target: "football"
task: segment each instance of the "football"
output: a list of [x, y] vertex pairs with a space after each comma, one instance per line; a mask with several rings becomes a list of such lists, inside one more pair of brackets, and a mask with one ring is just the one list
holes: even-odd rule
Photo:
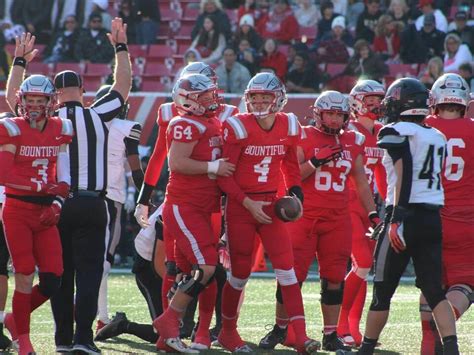
[[286, 222], [294, 221], [300, 218], [302, 214], [303, 208], [301, 203], [299, 199], [295, 197], [285, 196], [276, 201], [274, 207], [275, 215], [280, 219]]

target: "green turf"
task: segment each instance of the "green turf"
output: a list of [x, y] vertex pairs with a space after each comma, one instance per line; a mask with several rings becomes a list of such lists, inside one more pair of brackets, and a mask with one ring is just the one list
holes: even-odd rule
[[[418, 292], [414, 286], [408, 285], [401, 285], [393, 301], [390, 319], [380, 339], [382, 346], [378, 352], [388, 354], [393, 353], [408, 354], [419, 354], [420, 324], [418, 320]], [[273, 280], [253, 279], [248, 282], [245, 300], [242, 310], [239, 325], [242, 337], [251, 343], [258, 343], [259, 339], [267, 332], [265, 327], [274, 321], [274, 298], [275, 284]], [[128, 275], [112, 275], [109, 280], [109, 309], [111, 314], [117, 311], [124, 311], [130, 320], [146, 323], [150, 321], [148, 311], [144, 300], [136, 287], [133, 277]], [[32, 320], [32, 340], [38, 354], [54, 354], [54, 324], [48, 303], [34, 313]], [[308, 282], [303, 290], [309, 335], [319, 340], [321, 339], [322, 322], [319, 307], [319, 284], [315, 282]], [[105, 354], [141, 354], [154, 352], [154, 347], [132, 336], [122, 336], [116, 339], [101, 343], [97, 343]], [[461, 352], [465, 354], [474, 354], [474, 313], [472, 309], [458, 324], [458, 334]], [[273, 352], [280, 354], [289, 353], [287, 348], [282, 347]], [[218, 351], [209, 351], [210, 354]]]

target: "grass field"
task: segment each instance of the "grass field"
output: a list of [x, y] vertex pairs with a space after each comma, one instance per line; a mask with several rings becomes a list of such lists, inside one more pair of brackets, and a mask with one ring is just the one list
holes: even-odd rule
[[[414, 354], [418, 353], [421, 332], [418, 317], [418, 292], [414, 286], [406, 284], [400, 287], [393, 301], [389, 322], [380, 339], [382, 346], [378, 352], [388, 354]], [[248, 284], [244, 303], [239, 324], [242, 337], [250, 343], [257, 344], [259, 340], [267, 331], [265, 327], [274, 321], [274, 298], [275, 284], [273, 280], [263, 279], [251, 279]], [[124, 311], [129, 319], [138, 322], [146, 323], [150, 322], [148, 311], [144, 300], [136, 287], [134, 279], [131, 275], [111, 275], [109, 282], [109, 311], [113, 314], [117, 311]], [[49, 304], [45, 304], [35, 312], [32, 318], [32, 340], [38, 354], [54, 354], [54, 324]], [[319, 340], [321, 339], [322, 321], [319, 306], [319, 283], [312, 281], [305, 284], [303, 290], [309, 335]], [[145, 344], [139, 339], [132, 336], [123, 336], [98, 344], [104, 354], [142, 354], [154, 352], [154, 346], [150, 344]], [[461, 352], [465, 354], [474, 354], [474, 313], [472, 309], [458, 324], [458, 334]], [[273, 352], [280, 354], [291, 353], [286, 347], [281, 347]], [[208, 351], [208, 353], [218, 353], [218, 347], [216, 351]]]

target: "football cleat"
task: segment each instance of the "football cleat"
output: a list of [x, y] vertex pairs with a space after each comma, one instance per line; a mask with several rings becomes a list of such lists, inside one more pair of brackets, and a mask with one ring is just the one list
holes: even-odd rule
[[127, 317], [126, 317], [125, 313], [121, 312], [117, 312], [113, 320], [106, 324], [102, 327], [96, 332], [96, 337], [93, 339], [96, 341], [104, 341], [110, 338], [115, 337], [123, 333], [126, 328], [128, 321]]
[[77, 343], [73, 345], [72, 351], [75, 353], [85, 354], [89, 354], [94, 355], [101, 354], [101, 350], [92, 342], [85, 344], [79, 344]]
[[6, 313], [4, 319], [4, 324], [6, 328], [10, 333], [12, 340], [17, 340], [18, 338], [15, 321], [12, 313]]
[[274, 349], [278, 344], [283, 344], [286, 338], [287, 334], [287, 328], [282, 329], [277, 325], [275, 324], [272, 330], [268, 333], [260, 340], [259, 344], [259, 348], [270, 350]]
[[238, 329], [227, 329], [227, 330], [223, 328], [220, 332], [218, 336], [218, 341], [221, 346], [225, 349], [231, 352], [249, 352], [245, 350], [251, 349], [244, 343], [237, 330]]
[[183, 353], [199, 353], [199, 350], [193, 349], [189, 347], [178, 337], [174, 338], [169, 338], [164, 340], [165, 344], [170, 348], [174, 349], [176, 352]]
[[329, 351], [346, 350], [352, 349], [348, 346], [344, 345], [344, 342], [338, 336], [336, 332], [335, 331], [329, 334], [324, 334], [322, 342], [323, 350]]
[[317, 351], [321, 349], [321, 343], [318, 341], [311, 339], [309, 339], [305, 341], [303, 351], [298, 351], [298, 353], [305, 354], [312, 354], [317, 353]]
[[56, 353], [71, 353], [73, 348], [73, 346], [71, 345], [57, 345], [56, 348]]
[[0, 334], [0, 350], [4, 351], [10, 348], [12, 344], [11, 340], [6, 336], [4, 334]]

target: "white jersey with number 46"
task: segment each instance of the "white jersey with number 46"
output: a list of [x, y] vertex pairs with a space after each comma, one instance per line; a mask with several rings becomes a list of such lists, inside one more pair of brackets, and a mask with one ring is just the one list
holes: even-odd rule
[[388, 154], [384, 155], [383, 161], [387, 174], [387, 190], [386, 205], [394, 205], [394, 191], [397, 179], [394, 167], [395, 159], [401, 158], [403, 162], [403, 176], [399, 199], [399, 203], [403, 201], [410, 203], [424, 203], [438, 205], [444, 205], [444, 193], [441, 178], [441, 172], [443, 167], [446, 149], [446, 137], [438, 130], [431, 127], [409, 122], [400, 122], [383, 127], [379, 133], [378, 144], [383, 147], [392, 146], [397, 148], [388, 149]]

